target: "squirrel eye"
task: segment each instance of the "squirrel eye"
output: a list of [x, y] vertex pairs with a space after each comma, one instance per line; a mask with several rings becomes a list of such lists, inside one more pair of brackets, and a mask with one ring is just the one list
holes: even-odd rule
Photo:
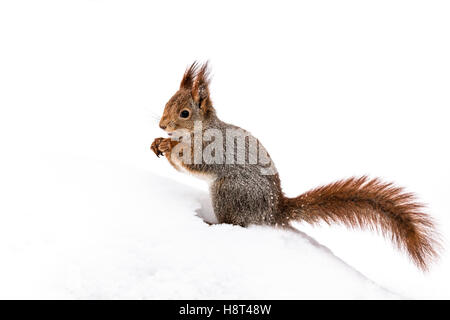
[[188, 118], [189, 116], [189, 111], [185, 110], [183, 110], [182, 112], [181, 110], [180, 117], [183, 118]]

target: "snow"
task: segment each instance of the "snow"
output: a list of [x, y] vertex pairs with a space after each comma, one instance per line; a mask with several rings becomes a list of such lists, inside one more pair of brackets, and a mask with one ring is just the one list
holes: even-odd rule
[[228, 225], [208, 225], [199, 217], [212, 213], [206, 193], [149, 172], [111, 161], [93, 161], [89, 159], [54, 155], [52, 161], [31, 166], [26, 173], [32, 175], [31, 198], [24, 202], [7, 197], [2, 204], [2, 212], [9, 212], [9, 221], [1, 223], [2, 263], [0, 298], [66, 298], [101, 299], [131, 298], [144, 299], [177, 298], [182, 299], [273, 298], [390, 298], [395, 296], [372, 282], [337, 258], [329, 251], [304, 235], [265, 227], [244, 228]]
[[450, 83], [449, 5], [445, 2], [379, 1], [375, 4], [347, 1], [252, 3], [169, 2], [157, 5], [146, 1], [75, 1], [2, 1], [0, 5], [0, 298], [246, 298], [342, 298], [379, 299], [402, 298], [450, 298], [450, 261], [447, 250], [427, 274], [423, 274], [385, 240], [369, 232], [350, 231], [339, 227], [296, 225], [303, 234], [254, 226], [246, 229], [228, 225], [209, 225], [202, 220], [215, 221], [208, 200], [206, 183], [176, 172], [164, 158], [156, 158], [149, 148], [154, 138], [164, 135], [156, 124], [164, 105], [177, 88], [183, 71], [195, 59], [210, 59], [213, 73], [211, 93], [220, 118], [250, 130], [267, 148], [279, 171], [284, 191], [291, 197], [318, 185], [349, 176], [367, 174], [395, 182], [418, 194], [438, 223], [446, 249], [450, 230], [450, 207], [448, 201], [450, 174], [448, 90]]

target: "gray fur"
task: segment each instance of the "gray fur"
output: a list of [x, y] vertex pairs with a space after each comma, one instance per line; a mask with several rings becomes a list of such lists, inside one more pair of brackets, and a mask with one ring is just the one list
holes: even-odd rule
[[[204, 161], [200, 164], [184, 164], [190, 171], [213, 176], [213, 180], [210, 184], [210, 192], [215, 215], [220, 223], [227, 223], [245, 226], [252, 224], [265, 224], [274, 225], [280, 213], [281, 201], [281, 190], [279, 177], [276, 171], [270, 175], [265, 175], [260, 172], [262, 168], [260, 164], [251, 163], [249, 153], [253, 155], [254, 150], [249, 148], [249, 139], [245, 139], [245, 162], [242, 164], [235, 163], [227, 165], [224, 152], [222, 164], [208, 164]], [[231, 129], [235, 130], [240, 128], [236, 126], [226, 123], [218, 119], [214, 111], [208, 118], [202, 122], [203, 126], [203, 132], [208, 129], [217, 129], [223, 134], [223, 147], [225, 151], [227, 147], [226, 140], [226, 130]], [[246, 136], [256, 139], [246, 131], [242, 131]], [[211, 142], [203, 141], [203, 149]], [[267, 152], [259, 141], [257, 146]], [[235, 146], [234, 155], [238, 154]]]

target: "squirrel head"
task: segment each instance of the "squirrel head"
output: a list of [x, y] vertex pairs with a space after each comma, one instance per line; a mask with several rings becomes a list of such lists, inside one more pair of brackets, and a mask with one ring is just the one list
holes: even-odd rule
[[186, 129], [189, 131], [194, 131], [194, 122], [206, 120], [214, 114], [214, 110], [212, 104], [209, 93], [209, 71], [207, 62], [200, 66], [195, 61], [185, 72], [182, 79], [179, 90], [175, 93], [167, 103], [160, 121], [159, 126], [164, 130], [170, 133], [178, 129]]

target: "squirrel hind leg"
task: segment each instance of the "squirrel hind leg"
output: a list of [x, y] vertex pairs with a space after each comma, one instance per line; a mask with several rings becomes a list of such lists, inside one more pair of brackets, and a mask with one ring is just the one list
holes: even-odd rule
[[219, 223], [226, 223], [246, 227], [251, 224], [261, 225], [274, 224], [272, 210], [265, 194], [261, 192], [260, 188], [250, 185], [247, 180], [241, 177], [223, 177], [216, 180], [211, 186], [211, 195], [214, 212], [217, 218]]

